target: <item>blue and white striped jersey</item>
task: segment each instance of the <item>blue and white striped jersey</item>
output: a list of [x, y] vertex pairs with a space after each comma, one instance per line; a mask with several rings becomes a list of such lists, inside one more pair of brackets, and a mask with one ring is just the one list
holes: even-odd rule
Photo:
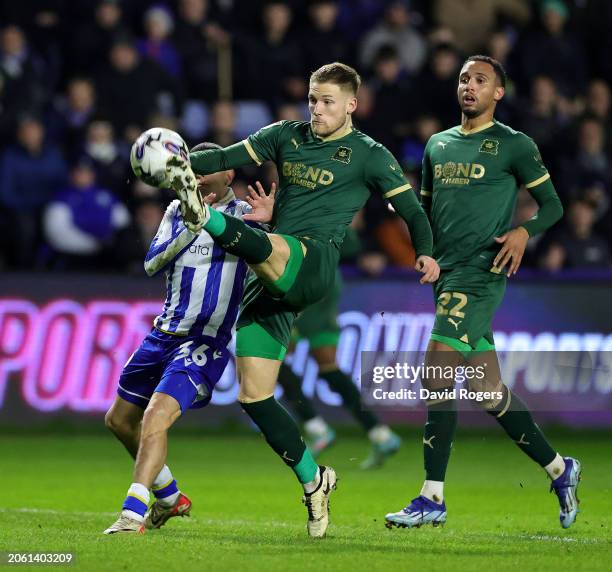
[[[180, 213], [180, 202], [176, 199], [168, 207], [155, 237], [145, 258], [145, 270], [150, 277], [165, 270], [167, 292], [163, 312], [154, 319], [154, 326], [161, 331], [181, 336], [192, 335], [203, 335], [215, 338], [223, 345], [227, 345], [232, 337], [245, 282], [248, 266], [244, 261], [220, 248], [205, 230], [197, 235], [184, 226]], [[236, 199], [231, 189], [222, 202], [214, 205], [215, 210], [240, 218], [252, 209], [247, 203]]]

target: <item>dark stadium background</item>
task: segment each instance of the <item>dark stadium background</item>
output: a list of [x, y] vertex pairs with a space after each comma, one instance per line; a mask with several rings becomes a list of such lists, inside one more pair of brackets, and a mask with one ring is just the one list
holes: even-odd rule
[[[603, 370], [585, 386], [521, 388], [527, 402], [553, 404], [546, 421], [573, 426], [612, 425], [612, 382], [601, 382], [612, 337], [610, 326], [612, 147], [612, 4], [603, 0], [454, 0], [408, 1], [360, 0], [279, 2], [182, 0], [162, 3], [139, 0], [42, 0], [35, 2], [0, 2], [0, 415], [0, 425], [45, 425], [52, 421], [102, 425], [102, 412], [112, 399], [117, 373], [148, 328], [164, 293], [161, 279], [145, 279], [141, 262], [171, 195], [135, 180], [129, 169], [129, 148], [135, 137], [149, 126], [164, 126], [179, 131], [191, 145], [207, 139], [227, 146], [275, 119], [306, 117], [307, 74], [322, 64], [337, 59], [356, 66], [364, 80], [354, 124], [390, 148], [418, 189], [420, 162], [427, 137], [460, 121], [455, 95], [457, 73], [465, 56], [484, 52], [504, 62], [511, 80], [496, 117], [536, 139], [565, 207], [565, 218], [548, 233], [531, 241], [520, 273], [512, 279], [494, 328], [504, 340], [524, 334], [529, 344], [543, 343], [542, 350], [591, 351]], [[411, 268], [413, 254], [405, 225], [373, 198], [355, 221], [362, 243], [361, 253], [343, 265], [348, 287], [342, 300], [340, 363], [357, 378], [359, 349], [384, 349], [389, 330], [422, 324], [423, 337], [434, 312], [430, 289], [418, 286]], [[303, 344], [292, 365], [306, 376], [305, 390], [337, 424], [350, 423], [305, 356]], [[230, 368], [216, 402], [207, 410], [189, 414], [183, 423], [196, 425], [244, 418], [230, 401], [236, 384]], [[274, 167], [242, 170], [233, 186], [239, 195], [258, 178], [268, 185], [275, 177]], [[93, 211], [88, 201], [74, 201], [77, 178], [93, 200], [104, 192], [106, 207]], [[536, 205], [524, 191], [519, 198], [517, 221], [531, 217]], [[54, 208], [71, 204], [74, 223], [53, 217]], [[399, 424], [421, 418], [392, 412], [388, 420]], [[108, 208], [119, 212], [110, 226]]]

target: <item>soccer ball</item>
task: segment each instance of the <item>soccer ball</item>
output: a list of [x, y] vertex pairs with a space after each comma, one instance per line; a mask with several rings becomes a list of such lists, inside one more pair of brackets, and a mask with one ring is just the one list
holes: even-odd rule
[[177, 155], [189, 162], [189, 150], [185, 142], [179, 134], [166, 128], [156, 127], [143, 132], [134, 143], [131, 150], [130, 161], [133, 172], [138, 178], [147, 184], [156, 187], [164, 186], [166, 182], [166, 162], [171, 157]]

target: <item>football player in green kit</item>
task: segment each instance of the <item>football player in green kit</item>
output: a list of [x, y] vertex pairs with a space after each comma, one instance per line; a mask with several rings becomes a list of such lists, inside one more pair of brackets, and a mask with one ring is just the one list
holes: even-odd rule
[[[456, 366], [465, 364], [485, 366], [486, 378], [469, 389], [491, 391], [492, 399], [480, 403], [529, 457], [546, 470], [559, 501], [561, 525], [566, 529], [574, 522], [578, 509], [577, 488], [582, 467], [576, 459], [562, 456], [552, 448], [521, 399], [502, 383], [492, 333], [492, 319], [503, 298], [507, 279], [517, 272], [529, 238], [546, 230], [562, 217], [563, 209], [535, 144], [528, 136], [494, 120], [495, 107], [504, 95], [506, 77], [504, 69], [497, 61], [485, 56], [472, 56], [466, 60], [459, 74], [458, 99], [462, 114], [461, 125], [433, 135], [428, 142], [424, 153], [421, 196], [423, 206], [430, 219], [434, 236], [434, 255], [442, 270], [434, 288], [436, 316], [425, 362], [434, 365]], [[447, 521], [443, 486], [457, 421], [455, 399], [443, 398], [427, 402], [428, 415], [423, 438], [426, 479], [419, 496], [400, 512], [386, 514], [387, 526], [416, 527], [426, 524], [438, 525]], [[518, 191], [524, 185], [540, 206], [537, 215], [513, 229], [511, 224]], [[422, 380], [437, 390], [452, 389], [441, 380]]]
[[[311, 537], [324, 537], [328, 524], [329, 495], [336, 485], [336, 473], [329, 467], [319, 467], [306, 447], [295, 422], [273, 396], [279, 369], [288, 347], [293, 323], [298, 312], [321, 299], [332, 288], [345, 229], [372, 193], [378, 193], [390, 201], [396, 211], [408, 224], [417, 254], [416, 269], [423, 274], [421, 282], [434, 282], [440, 269], [431, 255], [432, 235], [428, 220], [396, 160], [387, 149], [353, 127], [351, 117], [356, 107], [360, 77], [354, 69], [341, 63], [332, 63], [321, 67], [310, 76], [309, 95], [310, 122], [282, 121], [264, 128], [241, 142], [221, 150], [212, 150], [190, 154], [191, 165], [177, 157], [169, 161], [167, 181], [179, 196], [184, 221], [197, 233], [202, 228], [211, 235], [219, 247], [244, 259], [254, 272], [246, 287], [237, 328], [236, 356], [240, 390], [238, 399], [243, 409], [259, 428], [270, 446], [294, 472], [304, 489], [303, 501], [308, 510], [307, 530]], [[206, 174], [255, 163], [260, 166], [266, 160], [274, 160], [280, 175], [270, 235], [232, 217], [221, 215], [201, 203], [194, 174]]]

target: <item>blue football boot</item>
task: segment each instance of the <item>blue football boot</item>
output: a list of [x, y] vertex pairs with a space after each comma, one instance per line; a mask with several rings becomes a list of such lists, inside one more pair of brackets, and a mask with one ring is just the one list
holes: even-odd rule
[[403, 528], [417, 528], [429, 524], [435, 527], [445, 524], [447, 515], [445, 503], [438, 504], [430, 500], [423, 496], [419, 496], [411, 501], [410, 505], [398, 512], [394, 513], [390, 513], [385, 516], [385, 526], [388, 528], [396, 527]]
[[560, 507], [560, 511], [559, 515], [561, 526], [565, 529], [569, 528], [575, 521], [579, 510], [579, 500], [577, 494], [578, 485], [581, 479], [581, 465], [579, 461], [570, 457], [565, 457], [565, 470], [560, 476], [551, 482], [550, 490], [555, 492], [558, 498]]

